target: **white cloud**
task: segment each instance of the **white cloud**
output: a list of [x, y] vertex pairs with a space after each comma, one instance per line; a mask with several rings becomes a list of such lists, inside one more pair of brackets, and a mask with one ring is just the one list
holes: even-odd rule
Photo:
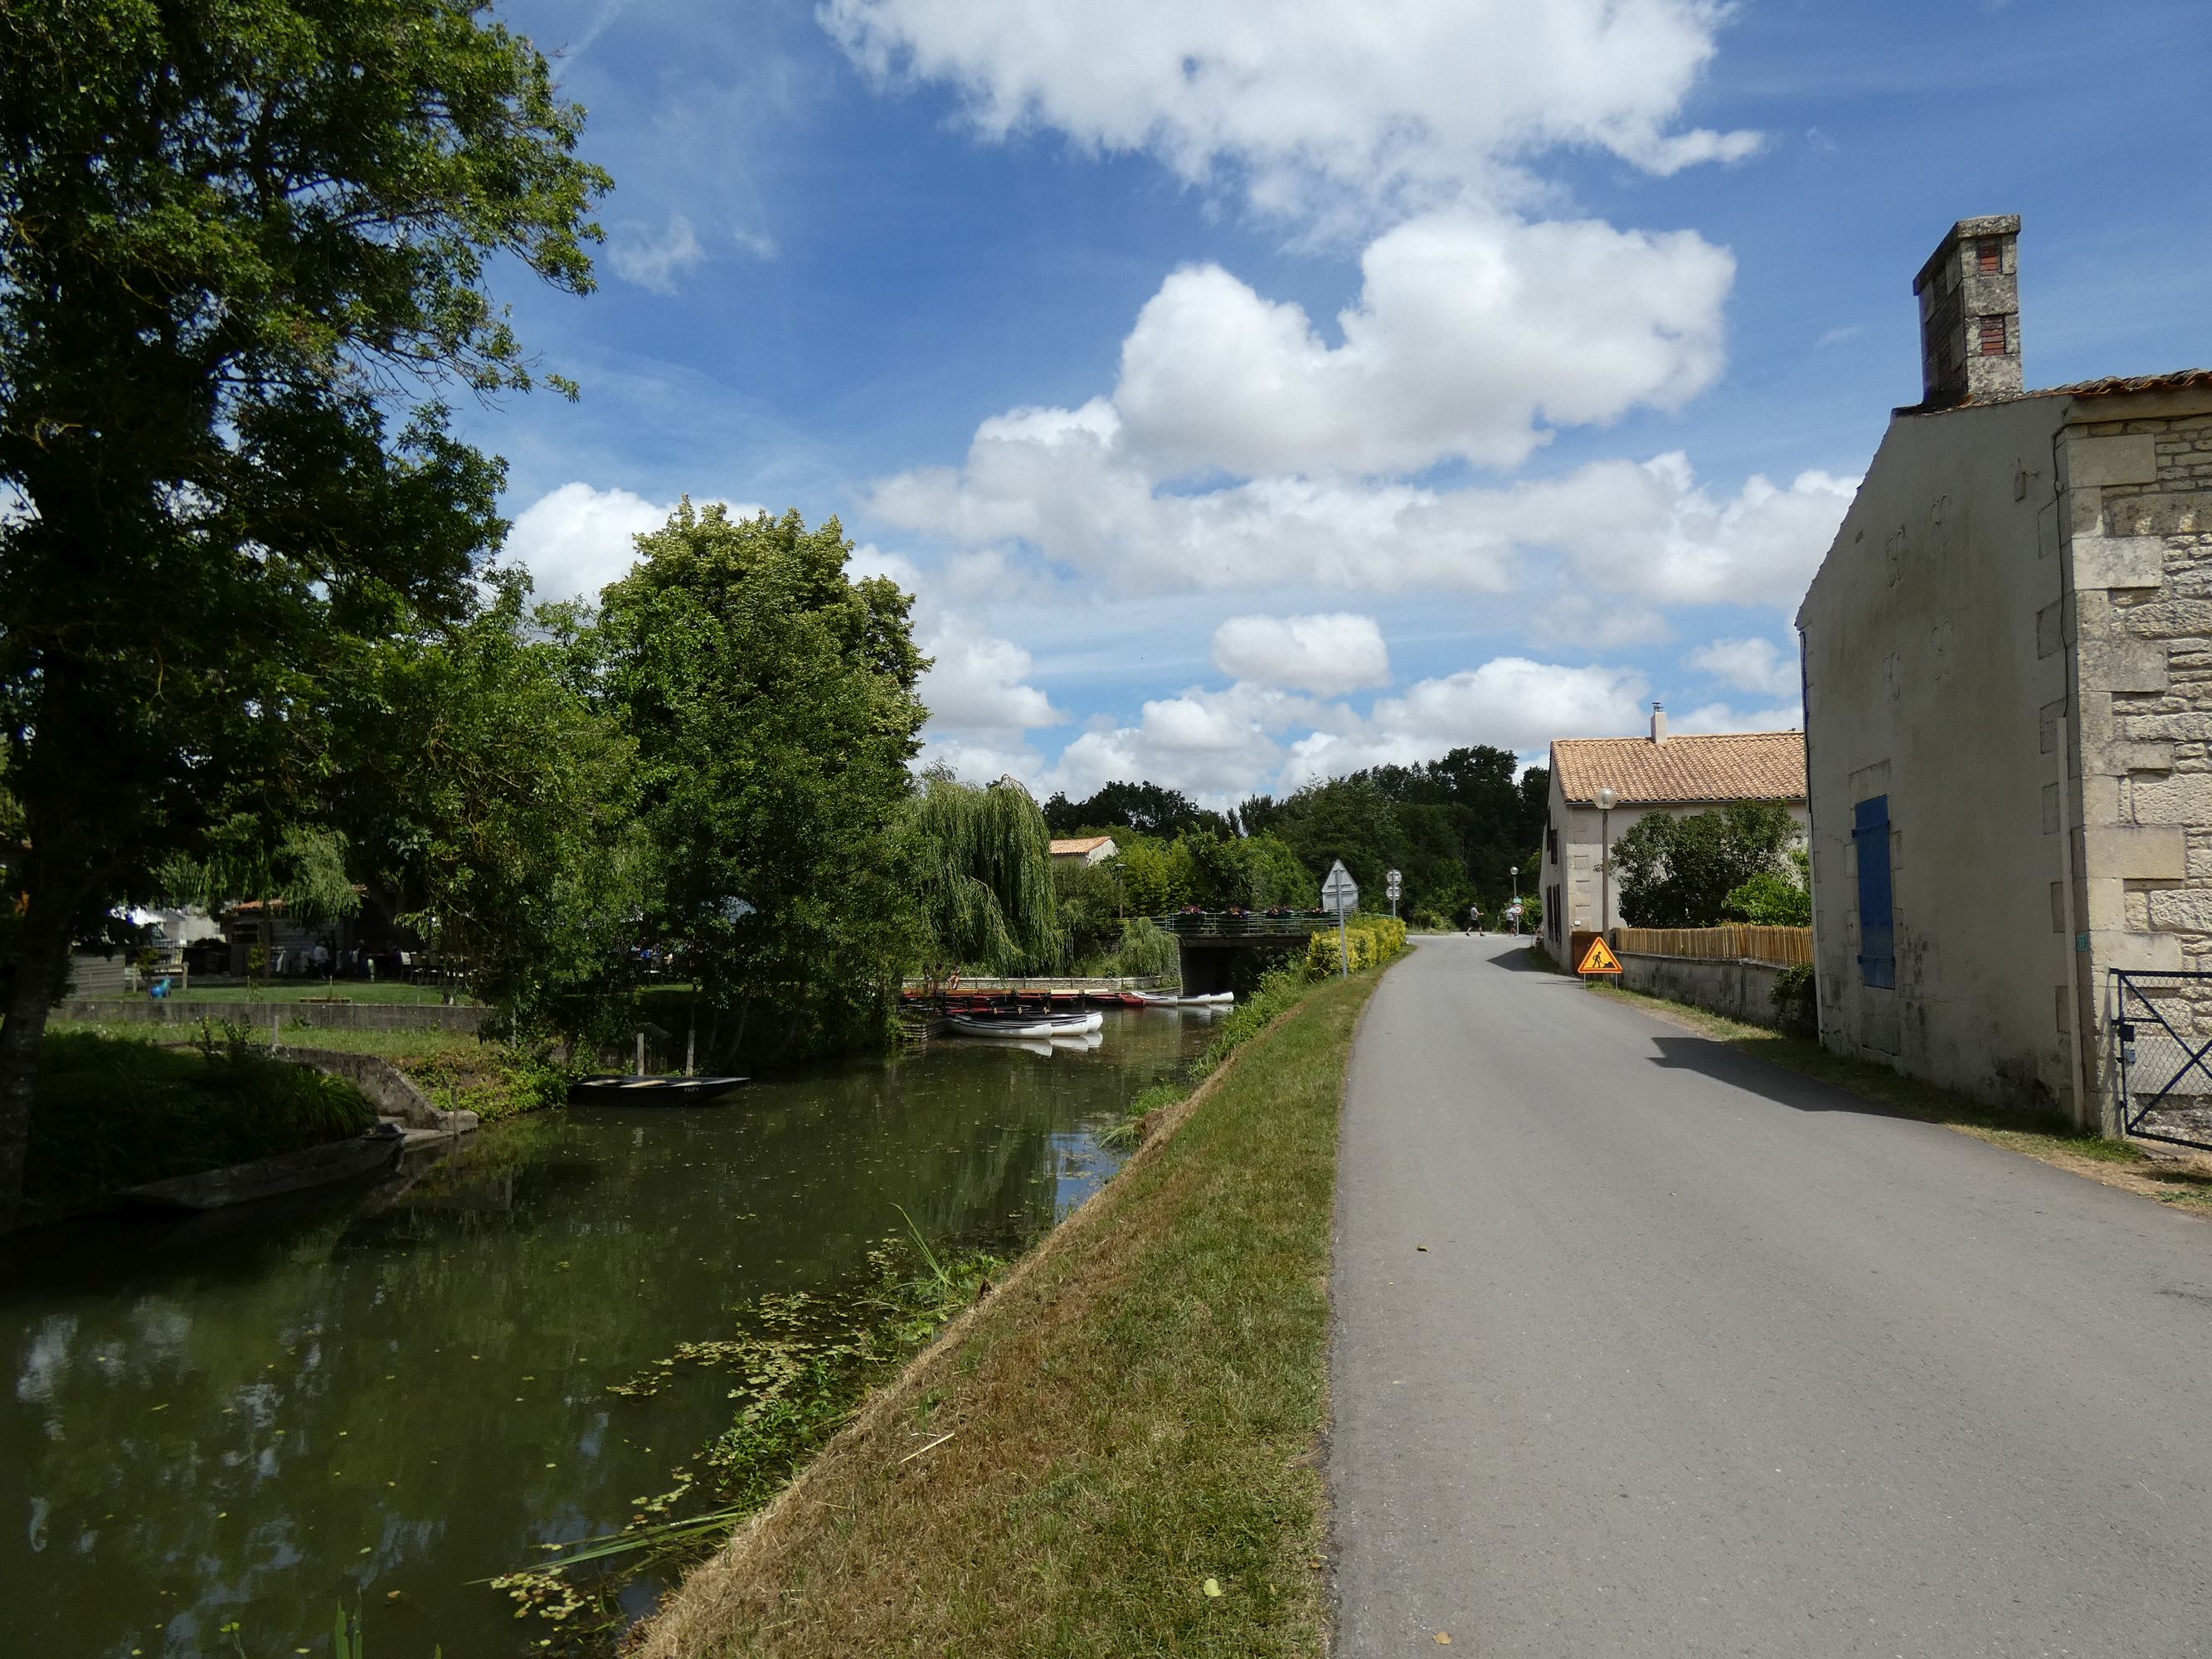
[[766, 232], [738, 228], [732, 232], [732, 239], [740, 249], [755, 258], [763, 261], [774, 260], [780, 252], [780, 246], [775, 238]]
[[1710, 703], [1679, 715], [1670, 715], [1670, 731], [1679, 733], [1697, 734], [1747, 732], [1776, 732], [1802, 729], [1802, 706], [1794, 702], [1739, 714], [1726, 702]]
[[562, 485], [526, 507], [515, 519], [504, 549], [506, 556], [530, 569], [536, 597], [542, 600], [596, 599], [601, 588], [625, 574], [635, 559], [635, 537], [662, 529], [674, 507], [656, 505], [630, 491], [617, 488], [601, 490], [579, 480]]
[[1170, 474], [1217, 468], [1236, 474], [1410, 471], [1455, 455], [1481, 465], [1517, 465], [1544, 440], [1538, 425], [1609, 422], [1638, 404], [1673, 409], [1711, 383], [1722, 365], [1722, 308], [1734, 275], [1733, 257], [1691, 233], [1623, 232], [1598, 222], [1528, 223], [1456, 210], [1427, 215], [1389, 231], [1364, 250], [1359, 302], [1339, 313], [1342, 345], [1328, 346], [1298, 305], [1270, 303], [1216, 264], [1174, 272], [1143, 309], [1124, 345], [1115, 404], [1128, 450]]
[[1718, 640], [1686, 653], [1683, 660], [1687, 666], [1698, 669], [1727, 685], [1773, 697], [1796, 697], [1802, 690], [1798, 659], [1795, 649], [1786, 652], [1768, 638]]
[[701, 264], [706, 253], [688, 216], [672, 213], [665, 232], [658, 234], [635, 225], [623, 227], [609, 246], [606, 258], [615, 271], [627, 281], [659, 294], [674, 294], [678, 275]]
[[970, 619], [941, 615], [922, 630], [917, 644], [935, 661], [922, 677], [918, 691], [931, 715], [930, 732], [933, 737], [952, 732], [1006, 735], [1064, 723], [1067, 717], [1054, 708], [1044, 692], [1026, 683], [1033, 665], [1030, 653], [1011, 641], [989, 634]]
[[818, 15], [845, 52], [873, 76], [947, 82], [962, 94], [975, 126], [993, 137], [1033, 127], [1054, 128], [1086, 149], [1149, 153], [1194, 183], [1230, 168], [1262, 210], [1297, 215], [1435, 201], [1474, 191], [1496, 200], [1527, 191], [1521, 160], [1552, 146], [1604, 150], [1654, 173], [1751, 153], [1755, 135], [1674, 129], [1680, 106], [1711, 57], [1725, 7], [1708, 0], [1372, 0], [1355, 8], [1314, 6], [1304, 0], [829, 0]]
[[1388, 653], [1377, 623], [1370, 617], [1346, 613], [1285, 617], [1251, 615], [1230, 617], [1215, 629], [1211, 654], [1216, 665], [1233, 678], [1328, 696], [1387, 683], [1389, 674]]

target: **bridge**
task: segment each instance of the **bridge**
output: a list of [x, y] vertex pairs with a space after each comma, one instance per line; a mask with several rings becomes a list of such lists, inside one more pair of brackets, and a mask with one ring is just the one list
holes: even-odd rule
[[1185, 911], [1154, 918], [1158, 926], [1177, 939], [1182, 984], [1186, 992], [1198, 994], [1231, 990], [1248, 992], [1255, 987], [1261, 973], [1288, 956], [1303, 953], [1312, 933], [1336, 927], [1334, 915], [1318, 910], [1307, 912], [1219, 912]]

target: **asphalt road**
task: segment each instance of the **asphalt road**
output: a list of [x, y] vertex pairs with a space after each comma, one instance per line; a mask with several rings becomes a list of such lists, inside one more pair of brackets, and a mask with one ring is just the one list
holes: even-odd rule
[[1431, 939], [1389, 974], [1366, 1014], [1351, 1066], [1339, 1190], [1330, 1468], [1341, 1659], [1434, 1652], [1439, 1631], [1462, 1652], [1504, 1655], [2203, 1656], [2212, 1652], [2212, 1224], [1941, 1128], [1881, 1115], [1862, 1103], [1528, 968], [1503, 939]]

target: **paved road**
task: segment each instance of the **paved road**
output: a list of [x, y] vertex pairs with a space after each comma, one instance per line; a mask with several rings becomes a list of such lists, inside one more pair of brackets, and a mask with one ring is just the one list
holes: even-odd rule
[[1527, 967], [1500, 940], [1439, 939], [1390, 972], [1370, 1008], [1352, 1059], [1339, 1196], [1331, 1449], [1342, 1659], [1432, 1653], [1439, 1630], [1462, 1652], [1503, 1655], [2202, 1656], [2212, 1652], [2212, 1224], [1938, 1128], [1874, 1115], [1857, 1102]]

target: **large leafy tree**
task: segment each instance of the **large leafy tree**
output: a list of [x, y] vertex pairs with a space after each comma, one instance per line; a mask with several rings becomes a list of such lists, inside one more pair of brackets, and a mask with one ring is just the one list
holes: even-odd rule
[[604, 688], [636, 745], [640, 810], [654, 848], [648, 929], [695, 983], [709, 1021], [703, 1040], [719, 1064], [745, 1043], [764, 1055], [823, 1051], [881, 1024], [907, 940], [908, 896], [891, 853], [913, 785], [908, 768], [926, 712], [914, 691], [925, 662], [911, 640], [908, 597], [886, 579], [848, 577], [849, 544], [834, 518], [810, 532], [797, 515], [734, 520], [720, 503], [697, 510], [687, 500], [661, 531], [638, 538], [639, 564], [603, 594]]
[[159, 856], [194, 853], [205, 828], [248, 810], [276, 836], [314, 781], [326, 691], [354, 659], [349, 643], [414, 617], [453, 617], [468, 608], [476, 559], [496, 538], [500, 466], [452, 436], [437, 398], [442, 382], [482, 395], [529, 386], [532, 371], [487, 283], [494, 263], [522, 267], [562, 290], [589, 288], [590, 204], [609, 181], [574, 154], [582, 113], [557, 97], [544, 57], [465, 0], [46, 0], [0, 6], [0, 491], [15, 499], [0, 519], [0, 732], [24, 834], [9, 850], [26, 911], [0, 1043], [0, 1211], [18, 1194], [36, 1054], [73, 931], [88, 912], [149, 884]]

